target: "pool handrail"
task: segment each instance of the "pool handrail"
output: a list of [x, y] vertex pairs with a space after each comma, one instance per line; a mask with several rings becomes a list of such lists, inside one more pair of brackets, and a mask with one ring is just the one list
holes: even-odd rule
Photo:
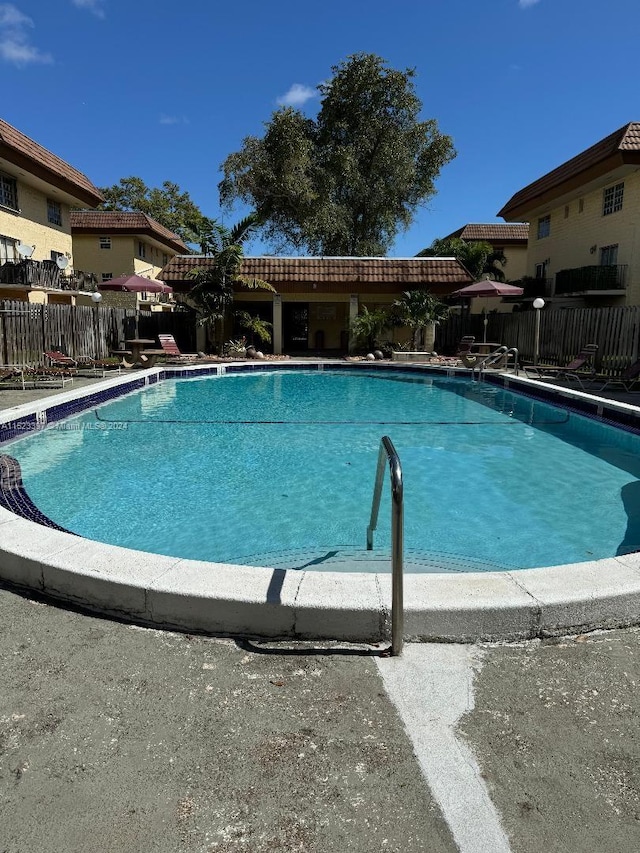
[[391, 541], [392, 585], [392, 630], [391, 653], [394, 657], [401, 655], [403, 646], [403, 624], [404, 620], [403, 603], [403, 564], [404, 542], [403, 507], [403, 483], [401, 461], [389, 436], [383, 436], [380, 443], [376, 476], [372, 504], [370, 521], [367, 531], [367, 550], [373, 550], [373, 534], [377, 525], [383, 482], [385, 462], [389, 462], [392, 504]]
[[482, 381], [484, 371], [487, 367], [501, 365], [506, 370], [509, 365], [509, 358], [513, 357], [513, 372], [517, 377], [519, 369], [519, 350], [515, 347], [508, 348], [502, 345], [477, 363], [472, 369], [472, 380], [476, 381], [476, 369], [477, 371], [477, 381]]

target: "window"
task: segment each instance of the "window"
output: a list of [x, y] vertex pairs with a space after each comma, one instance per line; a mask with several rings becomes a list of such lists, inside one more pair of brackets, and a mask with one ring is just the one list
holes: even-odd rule
[[618, 244], [602, 247], [600, 248], [600, 266], [613, 265], [617, 265]]
[[108, 273], [102, 273], [101, 276], [101, 280], [104, 282], [109, 280], [113, 278], [113, 274], [110, 272], [106, 272]]
[[168, 254], [164, 253], [162, 255], [162, 265], [165, 266], [167, 265], [169, 261]]
[[547, 261], [540, 263], [535, 264], [535, 279], [546, 279]]
[[7, 175], [0, 173], [0, 205], [14, 210], [19, 212], [17, 193], [17, 183], [15, 179]]
[[62, 225], [62, 211], [60, 203], [51, 199], [47, 199], [47, 218], [49, 223], [60, 226]]
[[569, 213], [570, 209], [568, 205], [566, 205], [564, 209], [564, 217], [565, 219], [569, 217]]
[[621, 183], [605, 189], [603, 195], [603, 216], [611, 214], [622, 209], [623, 201], [624, 183]]
[[142, 258], [146, 258], [146, 245], [144, 242], [140, 241], [138, 243], [138, 257]]
[[579, 213], [583, 213], [584, 209], [584, 199], [582, 198], [579, 199], [578, 207], [578, 211]]
[[18, 241], [12, 238], [4, 237], [0, 236], [0, 264], [10, 261], [14, 262], [18, 259], [17, 250], [16, 248]]
[[538, 219], [538, 223], [537, 238], [541, 239], [550, 235], [550, 215], [547, 215]]
[[99, 240], [99, 245], [100, 249], [111, 249], [111, 237], [100, 237]]

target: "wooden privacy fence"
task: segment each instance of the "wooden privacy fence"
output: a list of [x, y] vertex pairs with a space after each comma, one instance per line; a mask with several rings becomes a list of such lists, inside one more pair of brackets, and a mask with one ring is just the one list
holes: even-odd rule
[[[625, 307], [549, 309], [540, 309], [540, 363], [563, 365], [572, 360], [586, 343], [598, 344], [596, 367], [602, 374], [617, 375], [640, 356], [640, 306]], [[518, 348], [520, 360], [533, 361], [535, 345], [535, 310], [507, 314], [489, 313], [486, 340]], [[438, 352], [454, 352], [462, 335], [474, 335], [477, 341], [482, 341], [484, 334], [483, 315], [450, 315], [446, 322], [436, 327], [436, 348]]]
[[[18, 301], [2, 300], [0, 304], [0, 355], [3, 364], [34, 365], [42, 363], [44, 351], [58, 349], [73, 357], [84, 356], [104, 358], [113, 350], [123, 348], [126, 339], [137, 337], [156, 339], [159, 333], [173, 334], [182, 352], [194, 352], [196, 348], [196, 328], [193, 314], [177, 312], [144, 312], [100, 305], [94, 306], [41, 305]], [[598, 344], [596, 368], [604, 374], [617, 375], [640, 356], [640, 306], [634, 307], [582, 308], [550, 310], [546, 308], [540, 311], [540, 362], [565, 365], [588, 343]], [[532, 361], [535, 347], [535, 310], [514, 313], [488, 313], [487, 340], [517, 348], [521, 359]], [[436, 328], [436, 349], [441, 353], [454, 352], [462, 336], [472, 334], [480, 342], [484, 337], [483, 315], [454, 315]]]
[[72, 357], [85, 356], [104, 359], [113, 350], [122, 349], [127, 339], [138, 337], [156, 338], [159, 332], [174, 334], [181, 349], [193, 352], [195, 345], [195, 324], [191, 315], [171, 312], [139, 312], [135, 310], [103, 306], [74, 306], [50, 304], [43, 305], [17, 301], [2, 300], [0, 304], [0, 355], [3, 364], [34, 366], [43, 362], [43, 353], [52, 350], [59, 350]]

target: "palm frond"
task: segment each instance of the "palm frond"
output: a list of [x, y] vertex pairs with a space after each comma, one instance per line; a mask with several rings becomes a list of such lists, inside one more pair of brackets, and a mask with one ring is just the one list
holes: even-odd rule
[[275, 288], [267, 281], [257, 278], [252, 278], [241, 276], [237, 276], [235, 280], [240, 283], [249, 290], [263, 290], [271, 292], [276, 292]]
[[234, 244], [242, 244], [251, 235], [254, 230], [262, 224], [261, 217], [257, 212], [253, 211], [237, 223], [228, 233], [228, 242]]

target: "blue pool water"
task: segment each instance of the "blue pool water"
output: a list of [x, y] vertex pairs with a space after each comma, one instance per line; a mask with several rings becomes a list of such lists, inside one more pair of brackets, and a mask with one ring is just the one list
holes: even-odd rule
[[[85, 537], [151, 552], [197, 559], [264, 565], [277, 553], [337, 548], [364, 549], [380, 437], [389, 434], [402, 460], [405, 491], [405, 545], [411, 552], [450, 556], [452, 566], [467, 563], [474, 568], [525, 568], [595, 559], [640, 549], [640, 438], [555, 407], [485, 384], [393, 371], [275, 371], [271, 372], [165, 381], [13, 443], [8, 451], [20, 461], [26, 488], [36, 505], [57, 523]], [[390, 496], [386, 480], [375, 547], [390, 548]]]

